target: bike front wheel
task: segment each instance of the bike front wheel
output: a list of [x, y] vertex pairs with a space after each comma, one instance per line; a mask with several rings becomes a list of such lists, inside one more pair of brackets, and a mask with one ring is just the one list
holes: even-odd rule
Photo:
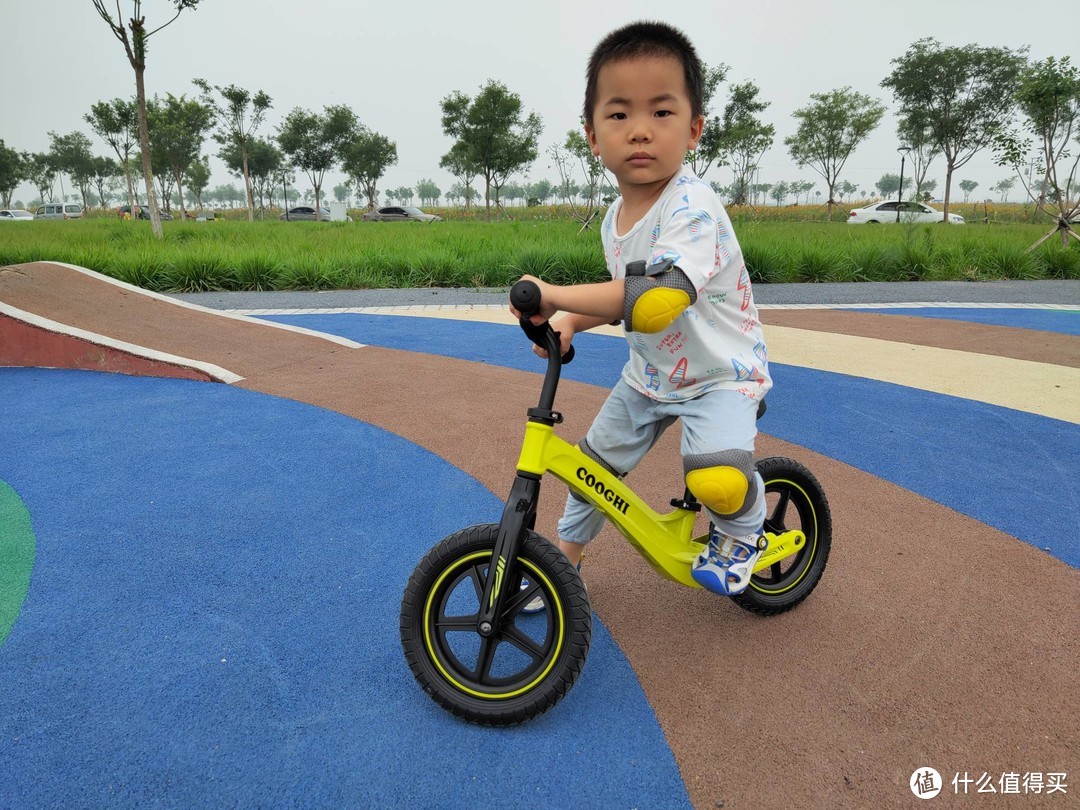
[[[577, 571], [554, 545], [529, 530], [517, 554], [518, 573], [504, 598], [495, 633], [486, 637], [478, 631], [478, 615], [499, 528], [495, 523], [463, 529], [437, 543], [419, 563], [410, 578], [402, 600], [400, 626], [402, 648], [413, 675], [428, 695], [445, 709], [469, 721], [487, 725], [512, 725], [536, 717], [554, 706], [570, 690], [584, 666], [591, 638], [591, 607]], [[546, 609], [532, 614], [521, 610], [539, 595]]]
[[815, 588], [824, 572], [831, 548], [832, 528], [831, 511], [824, 490], [816, 478], [804, 465], [786, 457], [771, 457], [759, 461], [756, 465], [765, 483], [766, 512], [764, 532], [776, 535], [791, 531], [802, 531], [806, 539], [795, 552], [769, 566], [754, 573], [746, 590], [732, 598], [740, 607], [761, 615], [774, 615], [792, 609], [806, 598]]

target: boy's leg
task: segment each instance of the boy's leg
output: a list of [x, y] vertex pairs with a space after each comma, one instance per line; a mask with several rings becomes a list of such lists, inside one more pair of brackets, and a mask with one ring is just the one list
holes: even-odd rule
[[[633, 470], [666, 429], [674, 422], [676, 417], [656, 414], [656, 403], [620, 380], [609, 395], [581, 444], [582, 450], [611, 472], [621, 477]], [[587, 502], [579, 500], [571, 493], [568, 497], [564, 514], [558, 525], [558, 537], [561, 549], [566, 543], [579, 560], [581, 550], [573, 547], [585, 545], [599, 534], [607, 518]]]
[[558, 547], [567, 557], [574, 566], [579, 566], [585, 548], [584, 544], [568, 541], [558, 538], [557, 543]]
[[[620, 380], [609, 395], [586, 435], [583, 449], [607, 468], [621, 477], [633, 469], [676, 417], [655, 414], [655, 403]], [[586, 545], [600, 533], [606, 520], [605, 515], [586, 502], [569, 493], [563, 515], [557, 526], [557, 545], [575, 566], [579, 566]], [[525, 608], [525, 612], [536, 612], [543, 609], [542, 601], [538, 596]]]
[[688, 486], [705, 506], [714, 527], [709, 544], [694, 564], [693, 578], [708, 589], [726, 595], [735, 595], [748, 586], [754, 563], [761, 554], [758, 545], [765, 514], [764, 484], [754, 465], [757, 402], [735, 391], [713, 391], [687, 404], [682, 413], [683, 425], [682, 449]]

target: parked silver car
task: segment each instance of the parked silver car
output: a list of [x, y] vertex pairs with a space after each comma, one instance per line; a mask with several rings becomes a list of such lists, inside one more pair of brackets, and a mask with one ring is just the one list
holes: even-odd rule
[[35, 219], [77, 219], [83, 217], [83, 209], [80, 204], [44, 203], [35, 212]]
[[437, 215], [428, 214], [414, 207], [389, 206], [365, 213], [362, 217], [362, 221], [380, 221], [384, 222], [397, 221], [431, 222], [438, 221], [443, 221], [443, 218]]
[[[316, 221], [316, 209], [312, 206], [298, 206], [290, 209], [279, 216], [279, 220], [298, 221]], [[320, 221], [325, 221], [329, 222], [331, 219], [331, 214], [329, 209], [325, 207], [320, 207]]]

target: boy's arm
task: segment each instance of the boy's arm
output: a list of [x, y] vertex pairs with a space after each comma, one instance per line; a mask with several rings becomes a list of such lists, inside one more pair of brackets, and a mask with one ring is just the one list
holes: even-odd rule
[[[540, 324], [548, 320], [560, 311], [571, 314], [576, 333], [621, 319], [623, 315], [625, 290], [623, 279], [597, 283], [562, 286], [550, 284], [530, 276], [523, 276], [521, 280], [528, 280], [537, 284], [541, 293], [541, 308], [539, 313], [531, 318], [533, 324]], [[517, 318], [522, 314], [511, 306], [511, 311]]]

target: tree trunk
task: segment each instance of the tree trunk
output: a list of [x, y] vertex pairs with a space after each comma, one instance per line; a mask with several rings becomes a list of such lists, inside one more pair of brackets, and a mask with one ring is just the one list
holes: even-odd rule
[[949, 222], [949, 214], [951, 191], [951, 184], [954, 167], [952, 161], [948, 160], [946, 170], [945, 191], [943, 201], [943, 222]]
[[147, 196], [147, 203], [150, 210], [152, 232], [159, 240], [163, 240], [163, 232], [153, 182], [145, 96], [144, 75], [145, 67], [135, 65], [137, 93], [137, 110], [142, 166]]
[[246, 141], [242, 141], [241, 144], [242, 153], [243, 171], [248, 208], [248, 222], [254, 222], [254, 202], [252, 194], [251, 180], [249, 171]]
[[135, 203], [134, 183], [130, 163], [130, 153], [123, 159], [123, 164], [127, 186], [128, 195], [129, 211], [133, 210]]
[[174, 177], [177, 187], [177, 191], [180, 204], [181, 220], [186, 220], [186, 210], [181, 178], [181, 173], [178, 168], [174, 167]]

